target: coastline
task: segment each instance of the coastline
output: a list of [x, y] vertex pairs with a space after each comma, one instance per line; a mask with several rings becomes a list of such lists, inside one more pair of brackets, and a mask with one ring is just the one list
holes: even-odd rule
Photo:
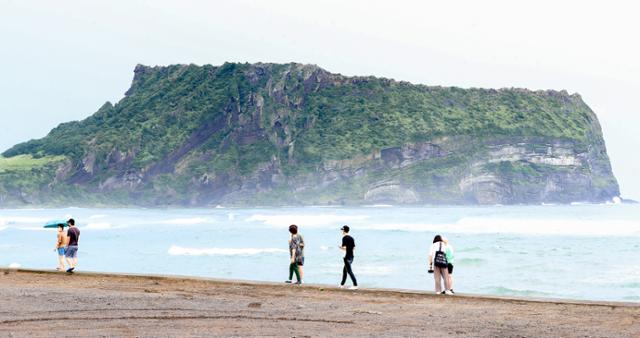
[[334, 286], [313, 284], [294, 286], [270, 282], [218, 279], [184, 276], [123, 274], [90, 272], [79, 272], [72, 275], [49, 270], [37, 270], [0, 268], [0, 336], [81, 336], [88, 337], [105, 335], [126, 336], [200, 336], [204, 335], [237, 336], [379, 336], [521, 337], [525, 336], [548, 337], [562, 336], [569, 337], [599, 336], [604, 337], [631, 337], [640, 331], [640, 303], [591, 301], [459, 294], [452, 296], [436, 295], [429, 292], [410, 290], [367, 288], [356, 291], [338, 289]]

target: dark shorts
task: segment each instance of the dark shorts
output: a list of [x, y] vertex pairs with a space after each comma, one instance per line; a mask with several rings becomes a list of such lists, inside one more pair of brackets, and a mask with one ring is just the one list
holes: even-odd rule
[[304, 257], [301, 258], [296, 260], [296, 264], [299, 266], [303, 266], [304, 264]]
[[78, 246], [68, 246], [65, 251], [65, 257], [70, 258], [77, 258]]
[[447, 267], [449, 275], [450, 274], [452, 274], [453, 270], [453, 264], [451, 264], [449, 263]]

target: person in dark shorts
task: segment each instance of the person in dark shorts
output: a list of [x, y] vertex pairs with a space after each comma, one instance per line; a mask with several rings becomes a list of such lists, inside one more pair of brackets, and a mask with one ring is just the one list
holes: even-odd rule
[[304, 240], [302, 236], [298, 233], [298, 227], [295, 225], [290, 225], [289, 230], [291, 237], [289, 240], [289, 248], [290, 258], [289, 273], [289, 277], [286, 283], [292, 283], [293, 274], [295, 273], [297, 281], [296, 284], [303, 284], [303, 270], [302, 268], [304, 264]]
[[71, 218], [67, 222], [69, 228], [67, 231], [67, 246], [65, 250], [65, 257], [69, 268], [65, 271], [72, 274], [77, 264], [77, 258], [78, 246], [80, 231], [75, 225], [75, 220]]
[[448, 264], [447, 268], [449, 276], [449, 290], [452, 294], [455, 293], [453, 289], [453, 274], [452, 276], [454, 264], [453, 266], [454, 258], [454, 250], [448, 239], [446, 237], [442, 236], [442, 241], [446, 244], [446, 248], [445, 253], [447, 260]]
[[353, 262], [354, 258], [355, 241], [349, 234], [350, 229], [348, 225], [344, 225], [341, 229], [343, 234], [342, 241], [341, 250], [345, 251], [345, 255], [343, 259], [344, 265], [343, 270], [343, 274], [340, 286], [342, 289], [346, 283], [347, 273], [351, 279], [353, 285], [349, 288], [353, 290], [357, 290], [358, 286], [356, 278], [352, 270], [351, 266]]

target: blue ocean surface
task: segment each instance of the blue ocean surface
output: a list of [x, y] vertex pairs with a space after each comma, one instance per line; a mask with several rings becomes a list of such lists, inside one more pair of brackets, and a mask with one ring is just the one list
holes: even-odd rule
[[297, 224], [306, 242], [304, 274], [305, 283], [338, 284], [342, 274], [341, 226], [348, 224], [357, 246], [353, 268], [361, 287], [401, 288], [430, 291], [434, 290], [433, 276], [427, 273], [427, 253], [435, 234], [446, 235], [455, 249], [454, 288], [457, 292], [480, 294], [640, 302], [640, 205], [608, 205], [452, 207], [397, 207], [380, 205], [367, 207], [319, 207], [168, 209], [0, 209], [0, 266], [20, 266], [25, 268], [54, 269], [58, 259], [53, 251], [57, 230], [41, 228], [48, 220], [73, 217], [81, 229], [78, 271], [87, 271], [168, 274], [283, 282], [288, 275], [287, 229], [290, 224]]

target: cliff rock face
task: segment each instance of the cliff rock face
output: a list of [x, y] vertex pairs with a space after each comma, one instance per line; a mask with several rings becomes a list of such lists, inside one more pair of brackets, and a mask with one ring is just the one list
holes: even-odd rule
[[219, 67], [186, 65], [162, 67], [137, 66], [131, 88], [117, 105], [107, 103], [84, 121], [63, 123], [44, 138], [16, 145], [0, 157], [0, 206], [31, 204], [60, 205], [175, 205], [194, 206], [223, 204], [244, 205], [323, 204], [490, 204], [598, 202], [620, 195], [617, 183], [613, 176], [597, 117], [578, 95], [559, 91], [531, 91], [520, 89], [469, 89], [424, 86], [371, 77], [345, 77], [308, 64], [225, 64]]

